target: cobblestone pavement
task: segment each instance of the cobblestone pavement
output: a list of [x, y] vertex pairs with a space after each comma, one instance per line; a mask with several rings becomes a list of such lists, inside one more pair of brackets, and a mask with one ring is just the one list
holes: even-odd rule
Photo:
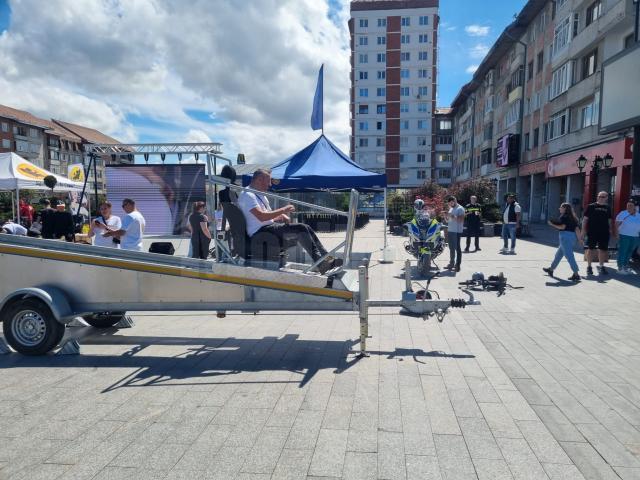
[[[452, 312], [443, 323], [400, 315], [395, 309], [372, 309], [371, 320], [370, 358], [359, 360], [351, 353], [359, 333], [356, 315], [298, 314], [229, 314], [224, 320], [209, 314], [137, 314], [134, 329], [92, 334], [82, 340], [82, 356], [26, 358], [15, 354], [0, 356], [0, 478], [33, 479], [309, 479], [332, 478], [357, 479], [640, 479], [640, 294], [638, 277], [593, 277], [577, 285], [543, 276], [540, 268], [549, 264], [555, 249], [532, 241], [518, 240], [517, 255], [500, 256], [498, 238], [484, 238], [481, 251], [464, 255], [462, 270], [456, 277], [443, 275], [430, 285], [443, 296], [461, 297], [456, 284], [478, 269], [488, 275], [504, 271], [511, 285], [526, 287], [499, 297], [487, 291], [476, 295], [483, 304]], [[371, 298], [398, 298], [404, 283], [401, 261], [383, 265], [376, 262], [381, 253], [375, 251], [371, 262]], [[355, 252], [366, 253], [381, 248], [381, 222], [374, 222], [357, 234]], [[390, 237], [401, 260], [402, 238]], [[561, 279], [571, 275], [565, 263], [557, 270]]]

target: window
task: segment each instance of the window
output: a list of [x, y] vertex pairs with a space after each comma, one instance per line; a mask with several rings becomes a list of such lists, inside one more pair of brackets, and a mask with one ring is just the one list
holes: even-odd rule
[[385, 145], [385, 137], [376, 137], [376, 146], [379, 147], [384, 147]]
[[360, 71], [359, 74], [359, 78], [360, 80], [364, 80], [368, 79], [368, 72], [364, 71]]
[[385, 114], [386, 112], [386, 104], [379, 104], [381, 105], [377, 105], [376, 112], [378, 114]]
[[417, 154], [417, 162], [420, 163], [426, 163], [426, 154]]
[[428, 25], [428, 16], [424, 15], [426, 16], [420, 16], [419, 19], [419, 25]]
[[534, 130], [533, 137], [533, 148], [534, 148], [538, 147], [539, 143], [539, 128], [535, 128]]
[[401, 87], [400, 92], [401, 96], [406, 97], [410, 95], [410, 88], [408, 87]]
[[579, 13], [574, 13], [573, 19], [572, 38], [575, 38], [578, 34], [579, 33], [580, 19]]
[[589, 6], [586, 10], [586, 26], [588, 26], [596, 20], [602, 16], [602, 5], [601, 0], [597, 0]]
[[401, 44], [409, 44], [410, 42], [410, 35], [406, 34], [407, 35], [401, 35]]
[[597, 49], [583, 57], [582, 62], [582, 75], [581, 79], [584, 79], [594, 74], [596, 70], [597, 64]]
[[377, 95], [378, 97], [382, 97], [386, 96], [386, 88], [384, 87], [378, 87], [377, 90]]
[[399, 139], [399, 143], [400, 147], [408, 147], [409, 145], [409, 138], [405, 136], [401, 136]]
[[439, 123], [439, 129], [442, 130], [451, 130], [452, 128], [452, 121], [450, 120], [440, 120]]
[[440, 180], [441, 179], [451, 179], [451, 169], [439, 169], [438, 171]]
[[516, 71], [512, 73], [510, 82], [509, 87], [509, 92], [513, 91], [516, 88], [523, 85], [524, 81], [524, 70], [523, 66], [520, 66]]
[[38, 144], [30, 143], [29, 146], [29, 151], [32, 153], [38, 153], [40, 150], [40, 145]]
[[568, 133], [568, 121], [569, 113], [568, 109], [557, 113], [555, 115], [551, 116], [549, 122], [545, 126], [545, 141], [549, 141], [564, 135]]
[[525, 135], [524, 142], [524, 147], [527, 152], [530, 148], [530, 134], [528, 131]]
[[418, 112], [422, 113], [426, 113], [427, 111], [427, 103], [422, 102], [418, 104]]
[[632, 34], [627, 35], [624, 39], [623, 43], [623, 47], [625, 50], [632, 47], [635, 43], [635, 40], [633, 32]]
[[418, 70], [418, 78], [428, 78], [428, 70], [426, 69], [422, 69]]
[[517, 100], [510, 104], [505, 116], [505, 126], [510, 126], [514, 124], [519, 120], [519, 116], [520, 104], [521, 100]]
[[386, 27], [387, 23], [387, 19], [385, 18], [379, 18], [377, 21], [378, 28], [379, 27]]
[[428, 94], [428, 87], [424, 86], [420, 86], [419, 88], [418, 86], [418, 95], [423, 96], [427, 96]]
[[405, 103], [401, 103], [400, 106], [400, 112], [403, 113], [408, 113], [409, 111], [409, 104]]
[[553, 72], [551, 84], [549, 86], [549, 100], [552, 100], [563, 93], [567, 91], [570, 85], [571, 62], [567, 62], [559, 68]]
[[359, 23], [360, 28], [368, 28], [368, 19], [361, 19], [360, 18]]
[[538, 53], [537, 58], [537, 68], [536, 73], [540, 73], [543, 69], [544, 61], [544, 50], [542, 50]]
[[382, 71], [377, 71], [377, 78], [380, 79], [385, 79], [386, 77], [386, 73], [383, 69]]
[[28, 152], [29, 148], [29, 146], [28, 142], [21, 140], [17, 140], [16, 143], [16, 150], [19, 152]]
[[368, 63], [368, 54], [359, 54], [359, 63], [361, 64]]
[[9, 139], [2, 139], [2, 148], [7, 149], [9, 149], [11, 147], [11, 143]]
[[9, 131], [8, 124], [9, 123], [2, 122], [1, 126], [2, 132], [6, 132], [5, 133]]
[[359, 146], [362, 147], [368, 147], [368, 138], [360, 138], [359, 141]]
[[409, 120], [403, 120], [400, 122], [400, 126], [401, 130], [408, 130], [410, 126], [410, 124]]
[[361, 114], [367, 114], [369, 113], [368, 109], [368, 105], [359, 105], [358, 113]]
[[377, 56], [377, 62], [380, 63], [385, 63], [386, 61], [386, 54], [382, 53], [378, 53]]
[[368, 37], [364, 36], [360, 36], [362, 37], [359, 37], [359, 44], [360, 46], [364, 46], [368, 45]]
[[486, 98], [486, 99], [484, 107], [484, 113], [486, 114], [492, 111], [493, 111], [494, 105], [494, 97], [495, 96], [491, 95]]
[[408, 69], [401, 69], [400, 72], [400, 77], [403, 78], [409, 78], [410, 74], [410, 70]]
[[534, 63], [532, 59], [531, 63], [530, 61], [527, 68], [528, 78], [528, 80], [531, 80], [533, 77], [534, 71]]
[[422, 61], [426, 61], [428, 58], [428, 52], [426, 51], [422, 51], [418, 53], [418, 60]]
[[401, 61], [410, 61], [410, 52], [401, 52]]
[[376, 123], [376, 128], [377, 130], [381, 130], [385, 129], [383, 127], [383, 122], [379, 121], [377, 122]]
[[589, 126], [593, 125], [593, 105], [592, 103], [585, 106], [580, 109], [580, 128], [585, 128]]
[[399, 158], [400, 163], [404, 163], [406, 159], [406, 154], [401, 154], [400, 153]]
[[483, 139], [486, 140], [492, 140], [493, 136], [493, 123], [489, 123], [484, 126], [483, 133]]
[[384, 36], [378, 36], [377, 39], [377, 44], [380, 45], [385, 45], [386, 43], [386, 37]]
[[38, 138], [39, 134], [38, 135], [38, 130], [34, 128], [30, 128], [29, 131], [29, 136], [32, 138]]
[[417, 146], [426, 146], [427, 144], [427, 137], [423, 136], [419, 136], [418, 138], [417, 136]]
[[419, 43], [428, 43], [428, 34], [420, 34], [419, 37]]
[[426, 170], [418, 170], [417, 173], [417, 179], [423, 180], [426, 179]]
[[362, 131], [368, 131], [368, 122], [364, 121], [366, 122], [359, 122], [359, 130]]
[[420, 130], [427, 129], [427, 120], [418, 120], [417, 125], [418, 129]]
[[436, 137], [436, 143], [442, 145], [450, 145], [454, 142], [452, 142], [453, 136], [451, 135], [439, 135], [437, 136]]
[[554, 57], [559, 53], [563, 51], [567, 46], [570, 40], [570, 17], [566, 17], [565, 19], [559, 22], [554, 31], [554, 39], [551, 50], [551, 56]]
[[401, 20], [401, 26], [405, 26], [406, 27], [410, 26], [410, 17], [402, 17]]
[[368, 89], [366, 88], [360, 88], [359, 91], [359, 96], [362, 97], [368, 97]]
[[385, 164], [385, 154], [383, 153], [379, 153], [381, 154], [376, 154], [376, 162], [379, 164]]

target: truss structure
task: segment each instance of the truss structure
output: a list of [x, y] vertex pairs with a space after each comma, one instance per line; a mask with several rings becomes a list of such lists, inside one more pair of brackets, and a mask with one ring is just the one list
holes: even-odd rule
[[150, 155], [175, 154], [188, 155], [203, 154], [218, 155], [222, 153], [221, 149], [222, 143], [158, 143], [136, 144], [119, 144], [91, 144], [85, 146], [86, 152], [90, 154], [103, 155], [107, 154], [114, 155]]

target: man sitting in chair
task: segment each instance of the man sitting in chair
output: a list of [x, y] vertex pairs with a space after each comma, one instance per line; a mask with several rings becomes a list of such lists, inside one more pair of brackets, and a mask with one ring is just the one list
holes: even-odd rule
[[[238, 205], [245, 216], [248, 236], [253, 237], [257, 232], [271, 234], [278, 239], [279, 245], [286, 245], [287, 241], [293, 240], [301, 246], [311, 257], [314, 263], [327, 252], [314, 232], [308, 225], [300, 223], [291, 223], [288, 214], [294, 211], [295, 207], [290, 204], [276, 210], [272, 209], [267, 196], [243, 190], [238, 197]], [[250, 187], [255, 190], [265, 193], [271, 185], [271, 175], [269, 170], [259, 169], [254, 172]], [[342, 260], [329, 256], [317, 266], [318, 271], [322, 274], [342, 264]]]

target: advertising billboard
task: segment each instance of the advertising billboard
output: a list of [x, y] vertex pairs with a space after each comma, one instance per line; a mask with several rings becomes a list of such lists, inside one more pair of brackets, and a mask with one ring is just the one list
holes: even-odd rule
[[638, 95], [638, 83], [640, 79], [640, 45], [633, 48], [625, 50], [614, 56], [603, 63], [601, 82], [601, 93], [599, 117], [599, 134], [603, 135], [640, 125], [640, 95]]
[[193, 201], [206, 201], [205, 178], [205, 164], [168, 164], [166, 165], [106, 165], [106, 180], [107, 198], [113, 205], [113, 214], [123, 218], [125, 214], [121, 207], [123, 198], [130, 198], [134, 200], [137, 208], [146, 219], [145, 235], [181, 235], [187, 232], [188, 217], [191, 212]]
[[505, 167], [516, 164], [519, 159], [519, 135], [507, 134], [500, 138], [497, 143], [496, 150], [496, 163], [498, 167]]

